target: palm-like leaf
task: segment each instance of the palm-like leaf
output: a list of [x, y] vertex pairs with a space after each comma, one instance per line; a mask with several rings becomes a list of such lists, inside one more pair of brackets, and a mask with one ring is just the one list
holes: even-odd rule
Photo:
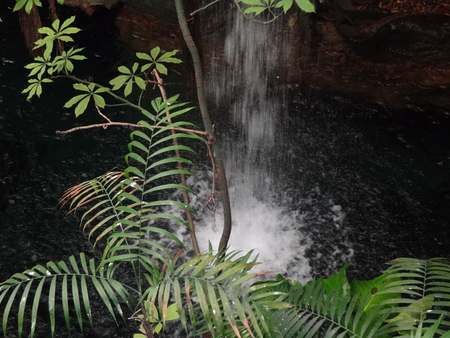
[[[329, 281], [321, 280], [310, 282], [304, 287], [298, 284], [291, 285], [285, 282], [277, 288], [288, 293], [287, 301], [295, 306], [290, 309], [277, 310], [272, 316], [278, 324], [278, 337], [360, 337], [364, 338], [377, 337], [433, 337], [434, 333], [448, 337], [450, 299], [450, 261], [440, 258], [425, 260], [402, 258], [388, 264], [391, 265], [380, 277], [368, 282], [354, 282], [351, 288], [347, 286], [346, 277], [331, 290]], [[342, 271], [329, 279], [340, 276]]]
[[[114, 266], [102, 267], [97, 267], [93, 259], [87, 260], [83, 254], [79, 254], [78, 260], [71, 256], [68, 263], [61, 261], [57, 263], [49, 262], [46, 266], [38, 265], [21, 273], [17, 273], [7, 280], [0, 284], [0, 304], [4, 306], [2, 321], [3, 333], [6, 337], [6, 329], [11, 311], [17, 311], [19, 338], [23, 335], [23, 325], [25, 316], [29, 316], [31, 324], [29, 336], [34, 337], [39, 308], [42, 304], [42, 294], [46, 294], [48, 298], [48, 309], [50, 321], [51, 333], [53, 338], [55, 331], [55, 320], [57, 308], [62, 307], [63, 314], [68, 328], [70, 327], [70, 309], [74, 309], [77, 320], [81, 330], [83, 330], [83, 313], [92, 325], [91, 303], [89, 296], [89, 284], [98, 293], [112, 317], [117, 321], [117, 313], [123, 320], [122, 302], [129, 304], [130, 295], [125, 286], [113, 278]], [[61, 304], [57, 304], [56, 299], [61, 299]], [[30, 292], [31, 288], [35, 291]]]
[[[164, 133], [172, 131], [174, 127], [178, 127], [193, 124], [186, 122], [178, 122], [167, 124], [173, 118], [181, 115], [192, 109], [182, 104], [174, 104], [177, 96], [164, 101], [157, 99], [152, 101], [152, 105], [156, 112], [156, 129], [144, 121], [138, 122], [145, 127], [145, 131], [137, 130], [131, 134], [131, 141], [128, 146], [129, 152], [125, 157], [128, 167], [124, 173], [116, 172], [111, 172], [97, 178], [78, 185], [68, 190], [61, 199], [62, 205], [69, 204], [71, 213], [83, 206], [91, 206], [84, 213], [81, 220], [83, 230], [89, 233], [89, 238], [94, 236], [96, 242], [104, 238], [108, 238], [106, 249], [103, 257], [107, 262], [132, 259], [142, 260], [144, 250], [147, 257], [155, 257], [167, 265], [168, 252], [154, 241], [148, 239], [148, 233], [156, 233], [170, 238], [183, 247], [182, 243], [174, 236], [160, 228], [144, 226], [148, 221], [158, 219], [169, 219], [188, 226], [182, 219], [173, 215], [156, 212], [159, 207], [167, 205], [174, 205], [194, 211], [179, 201], [162, 200], [158, 198], [158, 194], [167, 189], [183, 189], [192, 192], [188, 187], [175, 183], [168, 183], [167, 180], [179, 174], [192, 175], [187, 170], [170, 168], [180, 162], [192, 164], [190, 160], [180, 157], [166, 157], [175, 149], [192, 152], [191, 148], [185, 146], [172, 144], [174, 138], [187, 138], [202, 139], [198, 136], [182, 133], [174, 133], [164, 137]], [[152, 247], [158, 251], [148, 249]], [[167, 115], [169, 108], [171, 113]]]
[[[391, 312], [394, 314], [390, 321], [397, 326], [398, 332], [411, 331], [415, 334], [416, 330], [425, 331], [436, 322], [437, 318], [443, 315], [441, 325], [447, 328], [446, 332], [450, 326], [449, 316], [450, 304], [450, 261], [443, 258], [437, 258], [426, 260], [421, 260], [409, 258], [401, 258], [389, 263], [391, 265], [385, 272], [385, 279], [383, 285], [376, 294], [377, 296], [394, 295], [390, 299], [380, 302], [380, 306], [389, 307]], [[436, 332], [440, 334], [444, 333], [443, 329], [436, 328]]]
[[266, 323], [266, 319], [260, 315], [270, 308], [288, 308], [290, 304], [283, 302], [284, 294], [274, 291], [256, 294], [256, 291], [271, 287], [273, 282], [262, 283], [246, 289], [242, 287], [243, 283], [257, 276], [257, 273], [247, 273], [256, 261], [248, 262], [251, 252], [245, 256], [234, 260], [230, 260], [231, 256], [218, 260], [217, 256], [208, 253], [198, 256], [174, 269], [167, 269], [157, 282], [148, 275], [148, 280], [151, 285], [146, 294], [149, 302], [158, 305], [159, 317], [164, 319], [170, 302], [175, 303], [183, 326], [188, 330], [188, 322], [196, 335], [211, 332], [215, 337], [219, 334], [224, 337], [239, 332], [246, 332], [254, 337], [270, 337], [270, 328]]
[[361, 301], [360, 296], [352, 294], [343, 290], [336, 290], [328, 291], [325, 285], [319, 281], [317, 281], [305, 287], [298, 286], [291, 289], [287, 300], [294, 306], [290, 309], [282, 309], [275, 312], [272, 316], [278, 325], [277, 330], [277, 337], [289, 338], [292, 337], [354, 337], [369, 338], [383, 335], [378, 330], [383, 324], [388, 315], [387, 313], [382, 314], [378, 311], [373, 311], [369, 314], [364, 312], [364, 308], [366, 301]]

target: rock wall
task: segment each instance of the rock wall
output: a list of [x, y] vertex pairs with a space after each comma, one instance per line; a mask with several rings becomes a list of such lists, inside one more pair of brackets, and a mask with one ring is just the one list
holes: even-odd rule
[[[298, 52], [294, 59], [280, 64], [280, 69], [286, 76], [286, 84], [296, 83], [306, 87], [314, 87], [321, 91], [352, 96], [391, 108], [400, 109], [410, 106], [448, 108], [450, 103], [450, 0], [318, 0], [316, 13], [311, 15], [292, 10], [285, 16], [278, 18], [284, 22], [278, 25], [280, 33], [294, 43]], [[170, 50], [183, 48], [172, 1], [98, 0], [66, 0], [66, 4], [80, 7], [90, 13], [100, 6], [117, 9], [116, 23], [122, 39], [134, 51], [147, 51], [157, 45]], [[194, 15], [191, 22], [191, 28], [202, 51], [205, 67], [209, 66], [211, 58], [220, 58], [223, 53], [222, 49], [228, 11], [235, 10], [231, 1], [224, 1]]]

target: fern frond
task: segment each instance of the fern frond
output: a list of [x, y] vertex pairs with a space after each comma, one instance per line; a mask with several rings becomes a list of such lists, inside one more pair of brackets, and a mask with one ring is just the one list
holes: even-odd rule
[[[101, 267], [97, 268], [93, 259], [87, 260], [82, 252], [76, 260], [72, 255], [69, 259], [68, 265], [63, 260], [57, 263], [49, 262], [44, 266], [38, 265], [21, 273], [17, 273], [7, 280], [0, 284], [0, 306], [4, 306], [2, 322], [3, 333], [5, 337], [11, 311], [17, 311], [19, 337], [23, 336], [23, 325], [26, 316], [29, 316], [31, 324], [29, 336], [34, 337], [38, 314], [44, 293], [48, 299], [47, 305], [50, 319], [51, 334], [54, 338], [57, 307], [61, 306], [66, 324], [70, 330], [70, 309], [74, 309], [79, 328], [83, 331], [83, 314], [92, 326], [92, 314], [88, 286], [92, 285], [117, 323], [117, 312], [124, 321], [121, 303], [126, 303], [129, 307], [130, 295], [125, 286], [113, 278], [111, 267]], [[61, 299], [61, 304], [57, 304], [56, 299]]]
[[[448, 329], [450, 326], [450, 261], [443, 258], [435, 258], [427, 260], [421, 260], [409, 258], [401, 258], [389, 263], [390, 267], [385, 272], [385, 280], [383, 285], [378, 291], [376, 295], [393, 295], [390, 299], [380, 302], [380, 306], [388, 306], [394, 315], [389, 321], [398, 326], [398, 331], [412, 330], [414, 332], [420, 328], [425, 330], [434, 324], [439, 316], [443, 316], [441, 324]], [[446, 331], [437, 328], [436, 332], [442, 334]]]
[[[268, 308], [291, 306], [289, 304], [282, 302], [283, 296], [278, 292], [270, 292], [253, 297], [250, 293], [256, 288], [243, 288], [241, 284], [258, 274], [247, 274], [252, 264], [248, 261], [248, 257], [238, 259], [234, 261], [220, 259], [209, 253], [196, 257], [173, 270], [167, 269], [162, 277], [162, 281], [148, 290], [148, 301], [158, 305], [158, 310], [161, 314], [160, 318], [165, 318], [169, 300], [173, 299], [182, 324], [188, 330], [188, 322], [197, 334], [211, 332], [225, 336], [244, 330], [257, 337], [269, 337], [271, 333], [261, 314]], [[268, 283], [257, 286], [262, 289], [270, 285]], [[277, 297], [276, 301], [270, 297]]]
[[[277, 325], [277, 329], [278, 337], [288, 338], [295, 337], [324, 337], [328, 338], [337, 337], [353, 337], [368, 338], [381, 336], [385, 333], [380, 333], [379, 329], [384, 326], [388, 313], [383, 313], [375, 310], [370, 313], [364, 311], [367, 300], [361, 300], [359, 295], [354, 295], [344, 290], [327, 290], [326, 286], [320, 280], [309, 283], [307, 287], [298, 286], [290, 288], [286, 301], [292, 304], [292, 308], [278, 310], [274, 312], [273, 317]], [[388, 327], [393, 326], [388, 323]]]

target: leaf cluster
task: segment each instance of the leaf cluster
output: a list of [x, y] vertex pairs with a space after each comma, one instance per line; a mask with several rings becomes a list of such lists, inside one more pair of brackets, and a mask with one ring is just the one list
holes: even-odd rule
[[[35, 57], [33, 61], [24, 67], [30, 70], [29, 77], [29, 85], [21, 92], [29, 94], [27, 99], [31, 99], [35, 95], [39, 97], [42, 93], [42, 84], [53, 82], [52, 78], [59, 73], [79, 81], [74, 86], [75, 90], [85, 92], [71, 98], [64, 107], [69, 108], [75, 105], [75, 113], [77, 117], [84, 113], [89, 103], [92, 99], [98, 107], [104, 108], [106, 104], [105, 100], [101, 94], [108, 92], [111, 96], [119, 97], [111, 92], [124, 88], [123, 96], [128, 97], [132, 92], [135, 83], [141, 91], [145, 91], [148, 80], [148, 74], [151, 69], [156, 69], [163, 74], [167, 74], [168, 70], [164, 64], [176, 64], [182, 61], [174, 56], [179, 50], [161, 53], [159, 46], [154, 48], [148, 53], [137, 53], [138, 58], [145, 61], [141, 66], [136, 61], [131, 68], [121, 65], [118, 69], [121, 74], [114, 78], [109, 83], [114, 87], [110, 88], [78, 79], [71, 74], [74, 70], [73, 61], [87, 59], [79, 53], [84, 49], [71, 47], [68, 51], [60, 50], [54, 57], [55, 46], [62, 42], [73, 42], [71, 35], [78, 33], [80, 29], [72, 26], [75, 20], [75, 15], [64, 21], [55, 20], [50, 27], [43, 27], [38, 30], [44, 37], [35, 42], [35, 49], [44, 47], [43, 56]], [[126, 104], [130, 103], [125, 100]]]
[[[34, 6], [42, 7], [42, 4], [40, 0], [16, 0], [16, 3], [13, 9], [13, 11], [17, 11], [23, 8], [24, 8], [27, 13], [30, 14], [33, 7]], [[64, 0], [57, 0], [60, 5], [64, 4]]]
[[[289, 9], [291, 9], [294, 3], [294, 0], [238, 0], [234, 0], [247, 6], [242, 13], [247, 14], [253, 13], [256, 17], [266, 11], [267, 11], [276, 18], [280, 15], [275, 13], [277, 9], [282, 8], [282, 11], [285, 15]], [[315, 12], [315, 8], [313, 2], [309, 0], [295, 0], [295, 2], [299, 8], [303, 11], [307, 13], [311, 13]]]
[[380, 337], [384, 338], [395, 337], [449, 337], [450, 281], [450, 261], [440, 258], [425, 260], [402, 258], [388, 264], [392, 265], [381, 276], [369, 281], [348, 281], [345, 273], [347, 266], [343, 267], [338, 274], [325, 279], [314, 280], [303, 286], [297, 282], [278, 277], [276, 290], [286, 293], [289, 297], [285, 300], [293, 307], [272, 311], [272, 317], [275, 322], [277, 337], [359, 337], [363, 338]]
[[[176, 189], [183, 189], [194, 194], [190, 188], [178, 183], [176, 177], [181, 174], [192, 175], [188, 170], [177, 168], [178, 163], [190, 165], [191, 161], [184, 157], [171, 155], [175, 149], [184, 154], [195, 152], [189, 147], [172, 143], [174, 139], [201, 139], [201, 137], [182, 132], [174, 132], [174, 128], [193, 126], [190, 122], [179, 120], [181, 116], [192, 109], [185, 104], [176, 102], [178, 95], [164, 101], [160, 98], [151, 101], [154, 114], [143, 112], [153, 125], [144, 120], [138, 123], [145, 128], [131, 132], [131, 139], [125, 159], [127, 167], [123, 172], [111, 172], [79, 184], [68, 190], [61, 199], [62, 206], [69, 206], [69, 214], [82, 210], [81, 227], [94, 246], [101, 249], [101, 258], [87, 260], [83, 254], [69, 258], [68, 262], [48, 263], [44, 266], [39, 265], [20, 274], [16, 274], [0, 285], [0, 304], [3, 308], [1, 324], [5, 335], [12, 313], [17, 312], [19, 338], [25, 334], [34, 337], [39, 310], [46, 307], [49, 314], [51, 334], [55, 336], [55, 313], [61, 308], [68, 330], [73, 319], [82, 331], [86, 320], [92, 325], [91, 292], [96, 293], [115, 321], [125, 320], [125, 306], [132, 312], [140, 312], [140, 320], [149, 322], [150, 326], [163, 332], [168, 320], [179, 320], [187, 331], [197, 335], [209, 332], [215, 336], [222, 335], [248, 334], [262, 338], [270, 335], [270, 328], [262, 318], [269, 308], [288, 306], [279, 292], [257, 293], [268, 285], [262, 284], [249, 288], [243, 287], [244, 283], [258, 275], [249, 271], [257, 262], [251, 259], [252, 253], [236, 258], [237, 252], [226, 255], [215, 255], [211, 251], [181, 263], [165, 243], [169, 242], [181, 249], [185, 248], [183, 241], [167, 228], [164, 221], [174, 222], [185, 228], [190, 227], [182, 218], [162, 211], [165, 206], [193, 210], [182, 202], [165, 198]], [[123, 282], [117, 272], [121, 266], [135, 276], [132, 285]], [[30, 319], [31, 327], [26, 329], [24, 322], [26, 318]], [[87, 92], [94, 93], [94, 88], [82, 88]]]
[[35, 95], [39, 97], [42, 93], [42, 84], [53, 82], [52, 79], [43, 77], [47, 74], [51, 76], [60, 73], [69, 74], [74, 70], [73, 60], [83, 60], [87, 58], [80, 53], [84, 48], [71, 48], [67, 51], [61, 51], [59, 55], [53, 58], [52, 55], [55, 43], [64, 42], [73, 42], [71, 35], [80, 31], [81, 29], [69, 26], [76, 20], [74, 15], [61, 24], [59, 19], [54, 21], [51, 27], [42, 27], [38, 31], [46, 37], [35, 42], [35, 48], [45, 47], [43, 56], [34, 57], [34, 62], [28, 64], [24, 67], [31, 70], [28, 77], [35, 77], [28, 80], [29, 86], [22, 91], [22, 93], [28, 93], [27, 99], [31, 98]]

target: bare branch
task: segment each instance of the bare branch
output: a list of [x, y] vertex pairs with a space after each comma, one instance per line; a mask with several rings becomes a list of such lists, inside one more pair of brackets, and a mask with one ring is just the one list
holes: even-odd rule
[[214, 4], [218, 2], [220, 0], [216, 0], [212, 2], [203, 7], [196, 10], [191, 13], [190, 12], [190, 16], [192, 16], [198, 12], [203, 10]]
[[[95, 128], [101, 128], [106, 129], [110, 126], [125, 126], [135, 128], [143, 128], [144, 126], [136, 124], [123, 122], [109, 122], [107, 123], [95, 124], [83, 126], [72, 128], [68, 130], [62, 131], [56, 131], [56, 134], [68, 134], [79, 130], [83, 130]], [[180, 131], [199, 135], [206, 136], [206, 132], [200, 131], [184, 128], [171, 128], [178, 131]], [[160, 129], [165, 128], [164, 126], [152, 126], [153, 128]]]
[[102, 116], [105, 119], [110, 123], [112, 123], [112, 121], [106, 116], [101, 112], [100, 108], [97, 104], [96, 102], [95, 104], [95, 108], [96, 106], [97, 111], [101, 117]]

